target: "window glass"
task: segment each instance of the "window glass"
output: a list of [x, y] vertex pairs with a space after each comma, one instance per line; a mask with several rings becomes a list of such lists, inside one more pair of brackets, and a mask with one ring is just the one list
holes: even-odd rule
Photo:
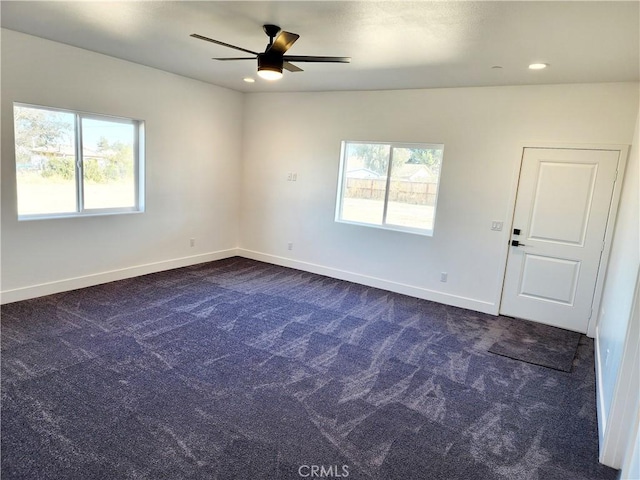
[[134, 120], [28, 105], [14, 104], [14, 118], [16, 173], [18, 197], [18, 219], [26, 219], [44, 217], [141, 211], [141, 178], [140, 131], [142, 122]]
[[384, 211], [385, 183], [386, 173], [388, 169], [389, 146], [380, 144], [362, 144], [352, 143], [346, 145], [344, 156], [344, 165], [345, 177], [343, 186], [344, 190], [342, 205], [342, 220], [360, 222], [381, 225]]
[[336, 221], [362, 224], [383, 228], [408, 231], [429, 235], [433, 233], [438, 188], [444, 148], [442, 144], [419, 144], [343, 142], [341, 165], [341, 176], [336, 213]]
[[125, 123], [88, 118], [84, 118], [82, 122], [84, 195], [84, 208], [89, 209], [129, 207], [134, 207], [136, 203], [135, 198], [135, 160], [134, 156], [135, 136], [134, 125]]
[[76, 191], [75, 116], [71, 113], [30, 108], [16, 107], [14, 111], [15, 152], [18, 206], [18, 215], [58, 213], [76, 212]]

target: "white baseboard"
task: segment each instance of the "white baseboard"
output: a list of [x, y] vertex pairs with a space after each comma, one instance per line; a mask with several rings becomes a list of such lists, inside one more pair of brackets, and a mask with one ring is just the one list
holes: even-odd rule
[[491, 302], [454, 295], [396, 282], [352, 272], [287, 258], [239, 248], [237, 251], [239, 256], [268, 263], [296, 269], [356, 283], [418, 298], [467, 309], [494, 315], [498, 315], [498, 306]]
[[239, 255], [236, 248], [157, 262], [73, 278], [66, 279], [20, 288], [0, 292], [0, 304], [5, 304], [77, 289], [148, 274], [227, 258]]
[[318, 274], [334, 278], [441, 303], [494, 315], [498, 315], [498, 307], [495, 303], [445, 293], [334, 268], [244, 249], [230, 249], [209, 253], [141, 265], [110, 271], [19, 288], [0, 292], [0, 304], [4, 304], [92, 286], [142, 275], [238, 256]]

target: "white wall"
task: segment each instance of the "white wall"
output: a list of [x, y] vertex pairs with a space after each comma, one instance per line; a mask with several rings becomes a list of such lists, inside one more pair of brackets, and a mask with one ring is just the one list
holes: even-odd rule
[[616, 395], [616, 389], [627, 387], [634, 378], [623, 378], [622, 373], [624, 358], [628, 361], [630, 348], [639, 342], [637, 325], [631, 325], [635, 289], [640, 267], [640, 206], [639, 202], [640, 180], [640, 117], [638, 117], [632, 146], [629, 156], [620, 202], [611, 251], [601, 303], [596, 334], [599, 416], [604, 460], [618, 468], [621, 464], [624, 442], [618, 444], [617, 435], [626, 435], [628, 424], [634, 418], [627, 418], [627, 408], [620, 408], [628, 395]]
[[[492, 313], [497, 313], [522, 146], [526, 144], [554, 142], [584, 144], [631, 144], [638, 103], [638, 84], [626, 83], [385, 91], [270, 94], [249, 94], [245, 101], [245, 115], [240, 248], [243, 255], [330, 275], [438, 301]], [[434, 237], [427, 237], [333, 222], [341, 140], [444, 142], [445, 149]], [[505, 222], [504, 232], [490, 231], [492, 220]], [[297, 182], [286, 182], [287, 172], [298, 172]], [[448, 283], [439, 282], [442, 271], [448, 272]], [[294, 242], [293, 250], [287, 251], [287, 242]]]
[[[1, 213], [2, 239], [2, 281], [3, 301], [10, 301], [180, 265], [199, 262], [234, 253], [237, 241], [243, 98], [240, 93], [84, 50], [3, 29], [1, 33], [2, 200]], [[141, 119], [146, 122], [146, 213], [140, 214], [17, 222], [17, 216], [13, 140], [12, 105], [14, 101]], [[196, 238], [196, 247], [189, 247], [189, 238]]]

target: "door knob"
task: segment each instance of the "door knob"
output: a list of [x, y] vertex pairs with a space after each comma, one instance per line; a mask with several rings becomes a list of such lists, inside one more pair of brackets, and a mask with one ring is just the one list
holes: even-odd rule
[[517, 247], [520, 246], [526, 246], [526, 245], [522, 243], [517, 240], [512, 240], [511, 242], [511, 246]]

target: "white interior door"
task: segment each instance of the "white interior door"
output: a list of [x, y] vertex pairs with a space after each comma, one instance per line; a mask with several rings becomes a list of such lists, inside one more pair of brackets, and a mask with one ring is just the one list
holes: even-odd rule
[[523, 157], [514, 216], [512, 240], [509, 249], [500, 313], [504, 315], [535, 321], [583, 333], [587, 331], [601, 256], [604, 246], [605, 234], [620, 154], [618, 150], [593, 150], [526, 148]]

